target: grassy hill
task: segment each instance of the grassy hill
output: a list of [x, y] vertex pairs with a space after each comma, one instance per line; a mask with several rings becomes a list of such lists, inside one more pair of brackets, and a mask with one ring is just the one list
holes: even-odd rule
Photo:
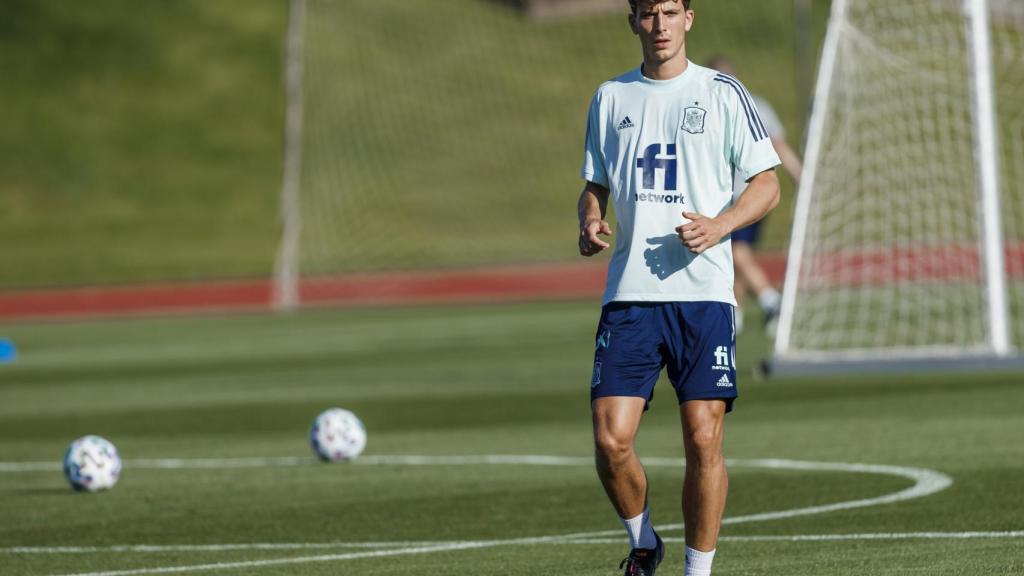
[[[141, 4], [118, 0], [79, 2], [11, 0], [0, 23], [0, 69], [6, 81], [0, 100], [7, 122], [0, 136], [0, 244], [0, 288], [269, 275], [277, 242], [284, 97], [281, 85], [287, 5], [283, 0], [190, 0]], [[505, 4], [481, 0], [446, 2], [349, 2], [334, 5], [337, 18], [325, 26], [329, 3], [310, 2], [307, 80], [325, 91], [321, 104], [308, 100], [307, 159], [318, 173], [345, 172], [344, 178], [319, 187], [337, 193], [338, 182], [354, 187], [337, 213], [314, 203], [306, 219], [324, 221], [319, 237], [305, 239], [310, 246], [345, 246], [347, 251], [325, 253], [323, 269], [452, 265], [571, 258], [582, 122], [591, 92], [599, 82], [636, 64], [640, 54], [620, 15], [588, 17], [570, 22], [533, 24]], [[792, 7], [747, 0], [698, 6], [698, 23], [689, 39], [690, 57], [698, 62], [718, 51], [732, 54], [748, 87], [772, 100], [796, 141], [803, 130], [794, 89]], [[367, 137], [333, 138], [321, 148], [312, 145], [317, 124], [332, 114]], [[790, 207], [787, 201], [768, 224], [768, 246], [784, 245]], [[480, 100], [469, 89], [482, 84], [492, 87], [495, 101]], [[303, 185], [313, 194], [318, 188], [308, 170]], [[373, 204], [374, 196], [400, 201]], [[402, 160], [383, 162], [402, 150]], [[417, 91], [429, 85], [429, 99]]]
[[6, 125], [0, 133], [0, 246], [0, 283], [2, 287], [239, 275], [266, 274], [276, 239], [276, 195], [279, 190], [283, 96], [279, 89], [285, 9], [281, 2], [270, 0], [143, 2], [112, 0], [82, 3], [53, 0], [15, 0], [4, 3], [4, 18], [0, 19], [0, 71], [5, 79], [0, 98]]

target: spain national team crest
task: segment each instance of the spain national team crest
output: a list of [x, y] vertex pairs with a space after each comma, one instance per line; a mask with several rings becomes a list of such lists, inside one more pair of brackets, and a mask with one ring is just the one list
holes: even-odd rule
[[683, 123], [681, 129], [692, 134], [704, 133], [704, 122], [706, 114], [706, 110], [696, 107], [685, 107], [684, 112]]

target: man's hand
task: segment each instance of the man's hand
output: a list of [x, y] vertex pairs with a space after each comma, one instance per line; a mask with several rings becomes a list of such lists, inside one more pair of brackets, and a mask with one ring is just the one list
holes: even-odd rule
[[582, 256], [590, 257], [611, 246], [602, 240], [597, 235], [611, 236], [612, 232], [608, 223], [600, 219], [588, 219], [580, 228], [579, 247], [579, 251]]
[[610, 191], [604, 186], [588, 181], [580, 195], [577, 206], [579, 229], [578, 249], [582, 256], [589, 257], [602, 251], [611, 245], [599, 239], [597, 234], [606, 235], [611, 235], [610, 225], [603, 220], [606, 210]]
[[709, 218], [700, 214], [683, 211], [682, 216], [691, 221], [674, 229], [684, 245], [693, 253], [700, 254], [720, 242], [722, 238], [730, 232], [726, 225], [714, 218]]

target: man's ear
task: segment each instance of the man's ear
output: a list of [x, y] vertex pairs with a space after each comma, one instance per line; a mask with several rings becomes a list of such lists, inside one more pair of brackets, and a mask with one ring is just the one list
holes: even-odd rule
[[638, 34], [638, 30], [636, 25], [635, 18], [636, 14], [632, 12], [627, 16], [628, 23], [631, 30], [634, 35]]

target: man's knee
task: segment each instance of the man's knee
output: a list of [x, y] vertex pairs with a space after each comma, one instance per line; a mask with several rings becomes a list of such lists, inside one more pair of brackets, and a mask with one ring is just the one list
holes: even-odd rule
[[700, 454], [715, 452], [720, 452], [722, 440], [722, 436], [721, 431], [716, 428], [711, 424], [693, 427], [689, 427], [686, 431], [684, 441], [689, 452], [691, 449]]
[[694, 463], [703, 465], [716, 464], [722, 460], [722, 449], [724, 421], [724, 411], [713, 408], [707, 409], [691, 409], [687, 410], [684, 426], [684, 443], [687, 459]]
[[613, 465], [626, 460], [632, 455], [634, 442], [645, 400], [641, 398], [629, 398], [611, 397], [595, 399], [593, 407], [594, 441], [598, 457]]
[[622, 462], [628, 459], [633, 451], [633, 439], [631, 436], [621, 432], [617, 433], [611, 430], [595, 430], [595, 448], [598, 456], [609, 463], [614, 464]]

